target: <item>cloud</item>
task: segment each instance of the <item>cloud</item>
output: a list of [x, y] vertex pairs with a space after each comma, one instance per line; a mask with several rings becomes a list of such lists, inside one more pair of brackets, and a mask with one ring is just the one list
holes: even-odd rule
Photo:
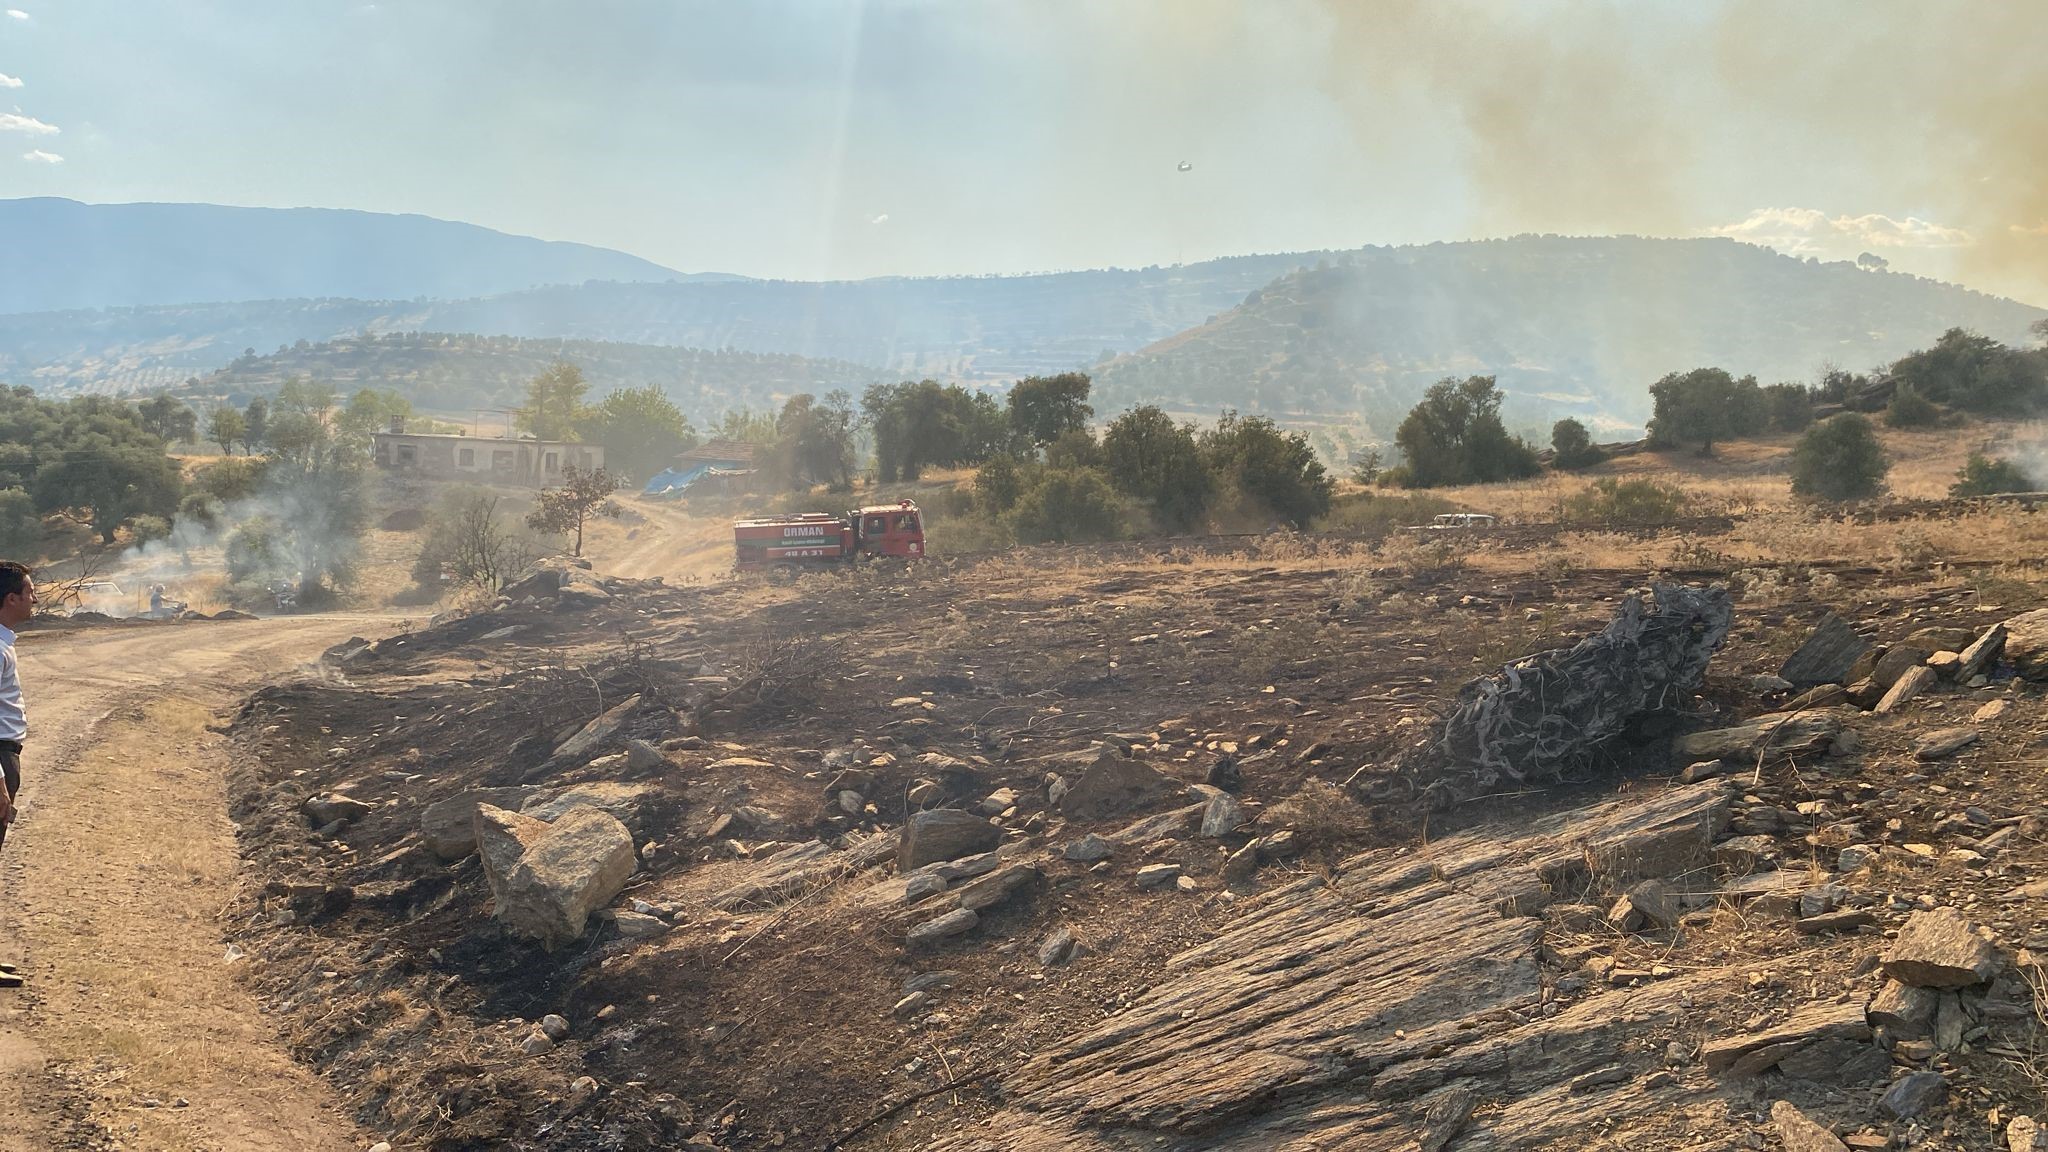
[[58, 127], [42, 122], [34, 118], [13, 113], [0, 113], [0, 131], [16, 131], [31, 135], [55, 135], [61, 131]]
[[1970, 247], [1976, 240], [1967, 230], [1909, 216], [1902, 219], [1876, 214], [1830, 216], [1821, 210], [1806, 208], [1766, 208], [1756, 210], [1740, 222], [1709, 229], [1711, 235], [1726, 236], [1796, 255], [1843, 259], [1869, 249], [1949, 249]]
[[5, 13], [7, 16], [20, 21], [27, 21], [31, 19], [30, 14], [25, 11], [18, 9], [7, 9]]
[[13, 89], [22, 87], [24, 82], [19, 78], [0, 73], [0, 88], [4, 88]]
[[61, 164], [64, 160], [63, 156], [38, 149], [23, 153], [22, 158], [26, 161], [52, 165]]
[[886, 212], [873, 217], [869, 224], [878, 226], [886, 224], [890, 218]]

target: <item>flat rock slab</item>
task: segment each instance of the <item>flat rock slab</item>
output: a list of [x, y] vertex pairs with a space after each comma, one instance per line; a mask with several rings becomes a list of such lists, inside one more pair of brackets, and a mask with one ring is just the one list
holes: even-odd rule
[[1824, 712], [1773, 713], [1762, 715], [1740, 725], [1692, 733], [1680, 737], [1675, 746], [1676, 755], [1687, 762], [1726, 759], [1752, 765], [1761, 754], [1775, 759], [1803, 755], [1818, 755], [1826, 751], [1842, 728], [1842, 719], [1834, 713]]
[[1936, 684], [1940, 676], [1932, 669], [1922, 665], [1910, 668], [1885, 692], [1873, 709], [1878, 714], [1888, 714], [1898, 710]]
[[2032, 680], [2048, 679], [2048, 609], [2036, 609], [2003, 621], [2007, 634], [2003, 647], [2003, 655], [2015, 668], [2022, 677]]
[[1978, 934], [1975, 926], [1953, 909], [1941, 908], [1915, 913], [1901, 929], [1881, 962], [1886, 976], [1901, 983], [1921, 988], [1958, 988], [1988, 982], [1997, 972], [1997, 954], [1991, 943]]
[[1777, 1026], [1753, 1032], [1715, 1038], [1703, 1045], [1700, 1058], [1710, 1072], [1731, 1072], [1754, 1054], [1784, 1049], [1777, 1054], [1780, 1059], [1813, 1042], [1833, 1039], [1868, 1040], [1872, 1034], [1862, 1004], [1820, 1004], [1795, 1014]]
[[1977, 729], [1969, 727], [1954, 727], [1934, 731], [1920, 738], [1913, 749], [1916, 759], [1927, 761], [1942, 759], [1976, 742], [1980, 734]]
[[1778, 1100], [1771, 1107], [1771, 1119], [1786, 1152], [1847, 1152], [1847, 1147], [1831, 1130], [1808, 1117], [1788, 1101]]
[[902, 830], [897, 861], [898, 869], [906, 872], [929, 864], [987, 852], [998, 846], [1002, 838], [1001, 830], [981, 815], [958, 809], [935, 809], [912, 814]]
[[1803, 644], [1781, 667], [1779, 675], [1794, 686], [1803, 687], [1824, 684], [1840, 684], [1845, 682], [1856, 662], [1870, 646], [1869, 641], [1862, 637], [1839, 615], [1830, 610], [1812, 630]]

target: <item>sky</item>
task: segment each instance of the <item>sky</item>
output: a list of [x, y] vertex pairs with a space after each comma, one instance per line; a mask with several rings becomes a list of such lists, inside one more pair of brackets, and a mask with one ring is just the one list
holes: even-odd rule
[[178, 201], [411, 212], [621, 249], [678, 269], [795, 278], [1014, 272], [1186, 262], [1216, 256], [1548, 232], [1728, 235], [1823, 259], [1882, 256], [1892, 267], [2048, 303], [2048, 3], [1981, 0], [1037, 0], [636, 0], [349, 3], [332, 0], [0, 0], [0, 68], [0, 197], [58, 195], [91, 202]]

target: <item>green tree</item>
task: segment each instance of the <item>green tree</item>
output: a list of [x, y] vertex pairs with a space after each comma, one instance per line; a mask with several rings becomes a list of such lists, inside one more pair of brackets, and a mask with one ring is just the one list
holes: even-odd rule
[[1841, 413], [1809, 429], [1794, 449], [1792, 463], [1792, 490], [1795, 495], [1826, 501], [1844, 501], [1874, 497], [1882, 492], [1889, 463], [1868, 419], [1856, 413]]
[[1305, 437], [1298, 433], [1283, 433], [1267, 416], [1244, 417], [1228, 410], [1216, 424], [1199, 435], [1197, 445], [1204, 463], [1219, 482], [1230, 485], [1298, 528], [1329, 510], [1332, 483]]
[[390, 430], [404, 431], [412, 415], [412, 401], [392, 390], [364, 388], [353, 394], [333, 422], [335, 438], [350, 451], [365, 453], [369, 451], [373, 434]]
[[2037, 491], [2036, 487], [2023, 470], [2011, 461], [2003, 458], [1988, 458], [1979, 452], [1972, 452], [1957, 475], [1957, 481], [1949, 490], [1950, 497], [1972, 497]]
[[573, 437], [584, 412], [584, 397], [589, 387], [580, 368], [566, 361], [558, 361], [527, 383], [523, 405], [515, 409], [515, 422], [519, 430], [533, 435], [537, 440], [562, 441]]
[[228, 405], [217, 407], [211, 414], [208, 423], [208, 437], [220, 446], [223, 455], [232, 454], [234, 445], [245, 440], [247, 433], [247, 423], [242, 411]]
[[137, 409], [144, 425], [150, 432], [168, 444], [192, 442], [197, 435], [197, 415], [182, 402], [166, 393], [160, 393], [139, 403]]
[[1350, 478], [1354, 483], [1366, 486], [1371, 486], [1379, 483], [1385, 468], [1382, 452], [1377, 448], [1370, 448], [1352, 455]]
[[1064, 469], [1040, 468], [1035, 482], [1020, 495], [1009, 516], [1020, 543], [1101, 541], [1118, 538], [1122, 533], [1123, 507], [1115, 489], [1101, 471], [1094, 469]]
[[135, 516], [152, 515], [168, 519], [175, 514], [182, 495], [182, 479], [177, 463], [166, 456], [161, 448], [119, 447], [85, 442], [62, 451], [37, 470], [32, 488], [41, 512], [69, 511], [83, 515], [104, 543], [113, 544], [117, 530]]
[[636, 481], [645, 481], [668, 467], [675, 456], [697, 443], [696, 433], [682, 411], [659, 386], [649, 385], [639, 388], [618, 388], [587, 410], [579, 424], [579, 439], [604, 446], [607, 466]]
[[562, 485], [539, 493], [534, 510], [526, 517], [526, 524], [536, 531], [556, 535], [574, 534], [573, 554], [580, 557], [586, 522], [593, 517], [617, 517], [622, 509], [610, 498], [622, 485], [622, 481], [602, 467], [586, 471], [571, 465], [564, 468]]
[[863, 420], [875, 439], [878, 477], [883, 481], [917, 480], [925, 468], [979, 464], [1006, 447], [1011, 437], [1006, 411], [986, 392], [925, 380], [891, 385], [872, 385], [864, 392], [861, 405]]
[[1116, 490], [1146, 502], [1159, 525], [1170, 532], [1187, 532], [1204, 521], [1215, 484], [1198, 446], [1195, 430], [1191, 424], [1177, 423], [1156, 406], [1146, 405], [1126, 411], [1106, 427], [1102, 442], [1102, 458], [1108, 475]]
[[1940, 421], [1940, 410], [1930, 401], [1910, 382], [1900, 381], [1896, 386], [1891, 400], [1885, 409], [1884, 421], [1887, 426], [1897, 428], [1917, 428], [1934, 426]]
[[1024, 468], [1014, 456], [997, 454], [984, 463], [976, 473], [973, 489], [975, 500], [986, 513], [1002, 514], [1014, 507], [1022, 492], [1027, 479]]
[[39, 557], [42, 539], [42, 524], [32, 496], [22, 487], [8, 487], [0, 490], [0, 557], [30, 563]]
[[266, 458], [225, 458], [209, 462], [195, 469], [192, 475], [192, 484], [200, 491], [224, 505], [247, 500], [258, 492], [269, 463]]
[[1407, 487], [1423, 488], [1472, 483], [1489, 483], [1535, 475], [1539, 468], [1534, 451], [1526, 442], [1507, 433], [1499, 414], [1502, 399], [1493, 376], [1472, 376], [1461, 382], [1448, 377], [1431, 386], [1397, 429], [1395, 441], [1404, 458], [1403, 481]]
[[848, 394], [836, 390], [821, 403], [807, 393], [789, 398], [777, 419], [777, 439], [772, 457], [776, 471], [785, 483], [798, 488], [820, 483], [842, 489], [850, 488], [853, 464], [855, 415]]
[[1701, 455], [1711, 455], [1715, 442], [1760, 433], [1766, 426], [1769, 411], [1761, 389], [1752, 376], [1738, 380], [1719, 368], [1703, 368], [1684, 373], [1670, 373], [1650, 387], [1655, 411], [1648, 430], [1652, 444], [1661, 448], [1697, 444]]
[[1018, 381], [1011, 388], [1007, 403], [1009, 424], [1016, 435], [1035, 448], [1045, 448], [1066, 434], [1084, 430], [1094, 411], [1087, 401], [1091, 386], [1090, 376], [1080, 372], [1070, 372], [1048, 377], [1031, 376]]
[[335, 394], [331, 383], [292, 376], [281, 385], [277, 394], [276, 414], [293, 414], [312, 417], [324, 422], [335, 405]]
[[1787, 382], [1771, 385], [1763, 390], [1770, 425], [1779, 430], [1789, 432], [1803, 431], [1813, 423], [1813, 395], [1803, 385]]
[[1554, 467], [1565, 470], [1580, 470], [1601, 462], [1605, 456], [1593, 442], [1584, 424], [1576, 419], [1567, 418], [1557, 421], [1553, 426], [1551, 436]]
[[267, 435], [269, 412], [269, 402], [263, 397], [259, 396], [251, 399], [243, 410], [245, 429], [242, 439], [244, 453], [249, 454], [268, 445]]
[[319, 384], [302, 385], [288, 401], [281, 390], [279, 410], [268, 421], [269, 446], [260, 493], [278, 515], [267, 537], [269, 553], [297, 584], [300, 604], [313, 605], [352, 582], [369, 513], [361, 474], [367, 458], [359, 448], [337, 434], [326, 417], [332, 406], [332, 391]]

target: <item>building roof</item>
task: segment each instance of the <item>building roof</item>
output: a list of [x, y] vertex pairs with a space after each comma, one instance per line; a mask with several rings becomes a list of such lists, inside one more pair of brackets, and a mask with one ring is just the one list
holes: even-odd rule
[[582, 442], [558, 441], [540, 441], [526, 437], [497, 437], [473, 436], [456, 433], [435, 433], [378, 431], [371, 434], [373, 441], [377, 439], [430, 440], [458, 441], [467, 444], [489, 445], [570, 446], [585, 448], [602, 448], [601, 444]]
[[675, 456], [676, 463], [684, 465], [701, 464], [751, 465], [754, 461], [755, 446], [747, 442], [723, 438], [715, 438]]

